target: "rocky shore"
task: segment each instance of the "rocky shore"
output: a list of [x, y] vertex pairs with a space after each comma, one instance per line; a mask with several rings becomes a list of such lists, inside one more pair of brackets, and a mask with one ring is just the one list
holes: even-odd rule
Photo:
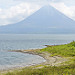
[[51, 56], [51, 54], [47, 52], [44, 52], [40, 53], [40, 49], [33, 49], [31, 50], [12, 50], [12, 52], [19, 52], [31, 54], [36, 55], [38, 55], [42, 57], [47, 61], [40, 64], [44, 65], [55, 66], [57, 66], [64, 62], [68, 60], [68, 59], [65, 58], [60, 56]]

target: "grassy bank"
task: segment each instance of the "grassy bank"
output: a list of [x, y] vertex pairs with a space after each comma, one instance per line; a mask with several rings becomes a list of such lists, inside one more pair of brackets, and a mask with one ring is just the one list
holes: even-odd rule
[[[63, 45], [51, 46], [49, 48], [49, 46], [43, 49], [37, 50], [35, 50], [36, 53], [41, 54], [44, 52], [50, 53], [51, 54], [50, 57], [57, 56], [68, 58], [71, 59], [69, 61], [65, 62], [65, 65], [57, 66], [48, 66], [44, 65], [42, 66], [44, 67], [42, 68], [36, 68], [38, 66], [36, 66], [30, 67], [25, 68], [21, 70], [16, 70], [12, 72], [8, 72], [8, 73], [2, 75], [75, 75], [75, 41], [72, 42], [68, 44]], [[40, 66], [41, 66], [43, 65], [37, 65]]]
[[74, 41], [68, 44], [63, 45], [51, 46], [49, 48], [49, 46], [45, 48], [40, 50], [40, 52], [48, 52], [52, 54], [52, 56], [59, 55], [65, 57], [71, 57], [75, 56], [75, 42]]

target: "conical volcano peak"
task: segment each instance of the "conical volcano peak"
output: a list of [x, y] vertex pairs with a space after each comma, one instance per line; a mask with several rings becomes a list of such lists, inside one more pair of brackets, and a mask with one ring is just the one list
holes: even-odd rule
[[50, 10], [54, 8], [54, 7], [49, 4], [45, 5], [40, 9], [49, 10]]
[[27, 18], [22, 21], [15, 24], [8, 25], [3, 27], [0, 27], [0, 33], [23, 33], [21, 34], [25, 33], [29, 33], [27, 34], [34, 33], [52, 33], [50, 34], [55, 33], [55, 34], [58, 33], [75, 33], [75, 21], [74, 21], [68, 17], [64, 15], [64, 14], [60, 12], [56, 9], [50, 5], [49, 4], [44, 6], [34, 13]]
[[51, 15], [60, 14], [65, 15], [62, 13], [54, 7], [52, 5], [48, 4], [43, 6], [36, 12], [41, 13], [39, 12], [44, 13], [47, 15]]
[[54, 8], [54, 7], [49, 4], [42, 6], [40, 9], [33, 14], [32, 15], [36, 14], [37, 15], [38, 14], [42, 16], [47, 15], [52, 15], [55, 11], [55, 13], [59, 11], [58, 10]]

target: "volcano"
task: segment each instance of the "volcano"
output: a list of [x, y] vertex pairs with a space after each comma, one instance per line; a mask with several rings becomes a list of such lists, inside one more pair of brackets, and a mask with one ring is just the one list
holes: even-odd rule
[[44, 6], [34, 13], [22, 21], [14, 24], [10, 24], [5, 26], [0, 26], [0, 33], [10, 33], [23, 34], [27, 34], [36, 33], [34, 34], [39, 33], [47, 33], [48, 35], [48, 33], [52, 34], [55, 33], [53, 34], [60, 33], [75, 33], [75, 21], [68, 17], [62, 13], [58, 11], [58, 10], [53, 7], [49, 5], [46, 5]]

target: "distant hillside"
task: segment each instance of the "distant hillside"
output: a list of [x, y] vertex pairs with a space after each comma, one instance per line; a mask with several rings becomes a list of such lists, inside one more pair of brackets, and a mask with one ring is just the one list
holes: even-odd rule
[[57, 10], [53, 7], [49, 5], [47, 5], [43, 7], [34, 13], [30, 16], [24, 20], [15, 24], [11, 24], [6, 26], [0, 26], [0, 33], [23, 33], [21, 34], [26, 33], [53, 33], [51, 34], [56, 33], [75, 33], [75, 21], [74, 21]]

